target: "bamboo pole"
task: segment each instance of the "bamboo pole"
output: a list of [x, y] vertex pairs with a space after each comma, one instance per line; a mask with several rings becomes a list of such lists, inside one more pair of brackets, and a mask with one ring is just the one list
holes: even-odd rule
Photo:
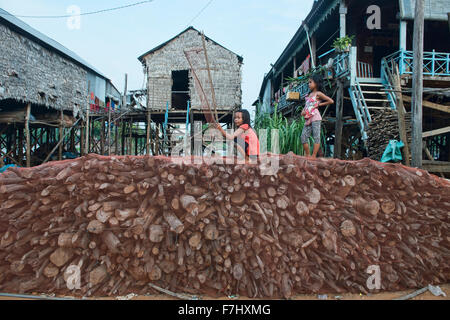
[[206, 48], [206, 44], [205, 37], [204, 33], [202, 31], [202, 40], [204, 52], [206, 63], [208, 74], [209, 81], [211, 89], [212, 101], [212, 102], [214, 106], [214, 118], [216, 123], [218, 122], [217, 107], [215, 96], [215, 92], [212, 80], [211, 73], [208, 56]]
[[31, 159], [30, 140], [30, 133], [29, 124], [31, 109], [31, 103], [28, 103], [27, 106], [25, 123], [26, 143], [26, 163], [27, 167], [30, 167], [31, 165]]

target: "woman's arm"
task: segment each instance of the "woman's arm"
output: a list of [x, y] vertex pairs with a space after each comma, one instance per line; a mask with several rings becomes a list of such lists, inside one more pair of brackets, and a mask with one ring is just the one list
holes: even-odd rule
[[231, 135], [227, 133], [226, 132], [220, 125], [221, 124], [216, 124], [217, 129], [221, 132], [224, 137], [226, 137], [227, 140], [233, 140], [237, 137], [241, 135], [244, 131], [244, 130], [240, 128], [237, 130]]
[[318, 107], [326, 106], [332, 104], [334, 104], [334, 100], [329, 97], [321, 92], [318, 92], [317, 94], [317, 98], [322, 102], [318, 104]]

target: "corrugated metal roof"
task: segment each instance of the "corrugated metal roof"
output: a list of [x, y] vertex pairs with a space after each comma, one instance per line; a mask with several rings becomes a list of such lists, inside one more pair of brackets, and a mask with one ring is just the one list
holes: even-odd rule
[[49, 49], [56, 51], [65, 56], [69, 58], [83, 67], [92, 71], [98, 75], [108, 80], [110, 80], [99, 71], [76, 54], [59, 43], [43, 34], [8, 12], [0, 8], [0, 23], [2, 20], [7, 22], [15, 28], [20, 33], [38, 42]]
[[[424, 14], [425, 20], [448, 21], [448, 12], [450, 12], [450, 0], [425, 0], [424, 9]], [[415, 0], [400, 0], [400, 15], [401, 19], [408, 20], [413, 20], [415, 16]]]

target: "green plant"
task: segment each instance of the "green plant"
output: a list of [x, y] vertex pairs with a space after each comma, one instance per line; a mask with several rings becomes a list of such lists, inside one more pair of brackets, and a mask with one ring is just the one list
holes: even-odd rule
[[[274, 135], [274, 130], [278, 129], [278, 134], [279, 154], [286, 154], [292, 152], [298, 155], [303, 155], [304, 150], [301, 141], [301, 135], [305, 122], [304, 117], [295, 118], [290, 121], [280, 113], [277, 111], [277, 104], [275, 104], [274, 111], [272, 114], [266, 113], [260, 113], [256, 116], [254, 128], [260, 137], [260, 129], [267, 129], [267, 151], [271, 152], [272, 148], [272, 138]], [[323, 149], [325, 151], [325, 131], [322, 129], [322, 138], [321, 138]], [[311, 151], [314, 144], [312, 136], [309, 141]], [[260, 141], [260, 145], [266, 142]]]
[[333, 43], [332, 47], [336, 49], [338, 51], [342, 51], [348, 48], [349, 48], [352, 43], [352, 42], [355, 37], [354, 35], [350, 36], [346, 36], [339, 38], [336, 39]]

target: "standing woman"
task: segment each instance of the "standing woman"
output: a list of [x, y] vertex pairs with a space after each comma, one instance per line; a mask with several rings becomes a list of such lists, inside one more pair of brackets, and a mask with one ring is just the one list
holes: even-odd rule
[[310, 152], [308, 140], [312, 133], [314, 141], [314, 145], [312, 157], [315, 158], [320, 147], [321, 123], [322, 118], [318, 108], [326, 106], [334, 103], [334, 100], [321, 92], [321, 79], [320, 75], [314, 75], [309, 80], [309, 85], [310, 93], [306, 97], [305, 107], [301, 114], [305, 119], [306, 121], [302, 131], [301, 140], [305, 152], [305, 156], [309, 156]]
[[237, 147], [240, 153], [245, 156], [246, 160], [250, 159], [255, 160], [259, 157], [259, 140], [255, 132], [251, 126], [250, 121], [250, 115], [247, 109], [243, 109], [236, 112], [234, 118], [234, 124], [238, 129], [232, 135], [228, 134], [217, 122], [216, 126], [222, 134], [228, 140], [233, 140], [237, 143]]

